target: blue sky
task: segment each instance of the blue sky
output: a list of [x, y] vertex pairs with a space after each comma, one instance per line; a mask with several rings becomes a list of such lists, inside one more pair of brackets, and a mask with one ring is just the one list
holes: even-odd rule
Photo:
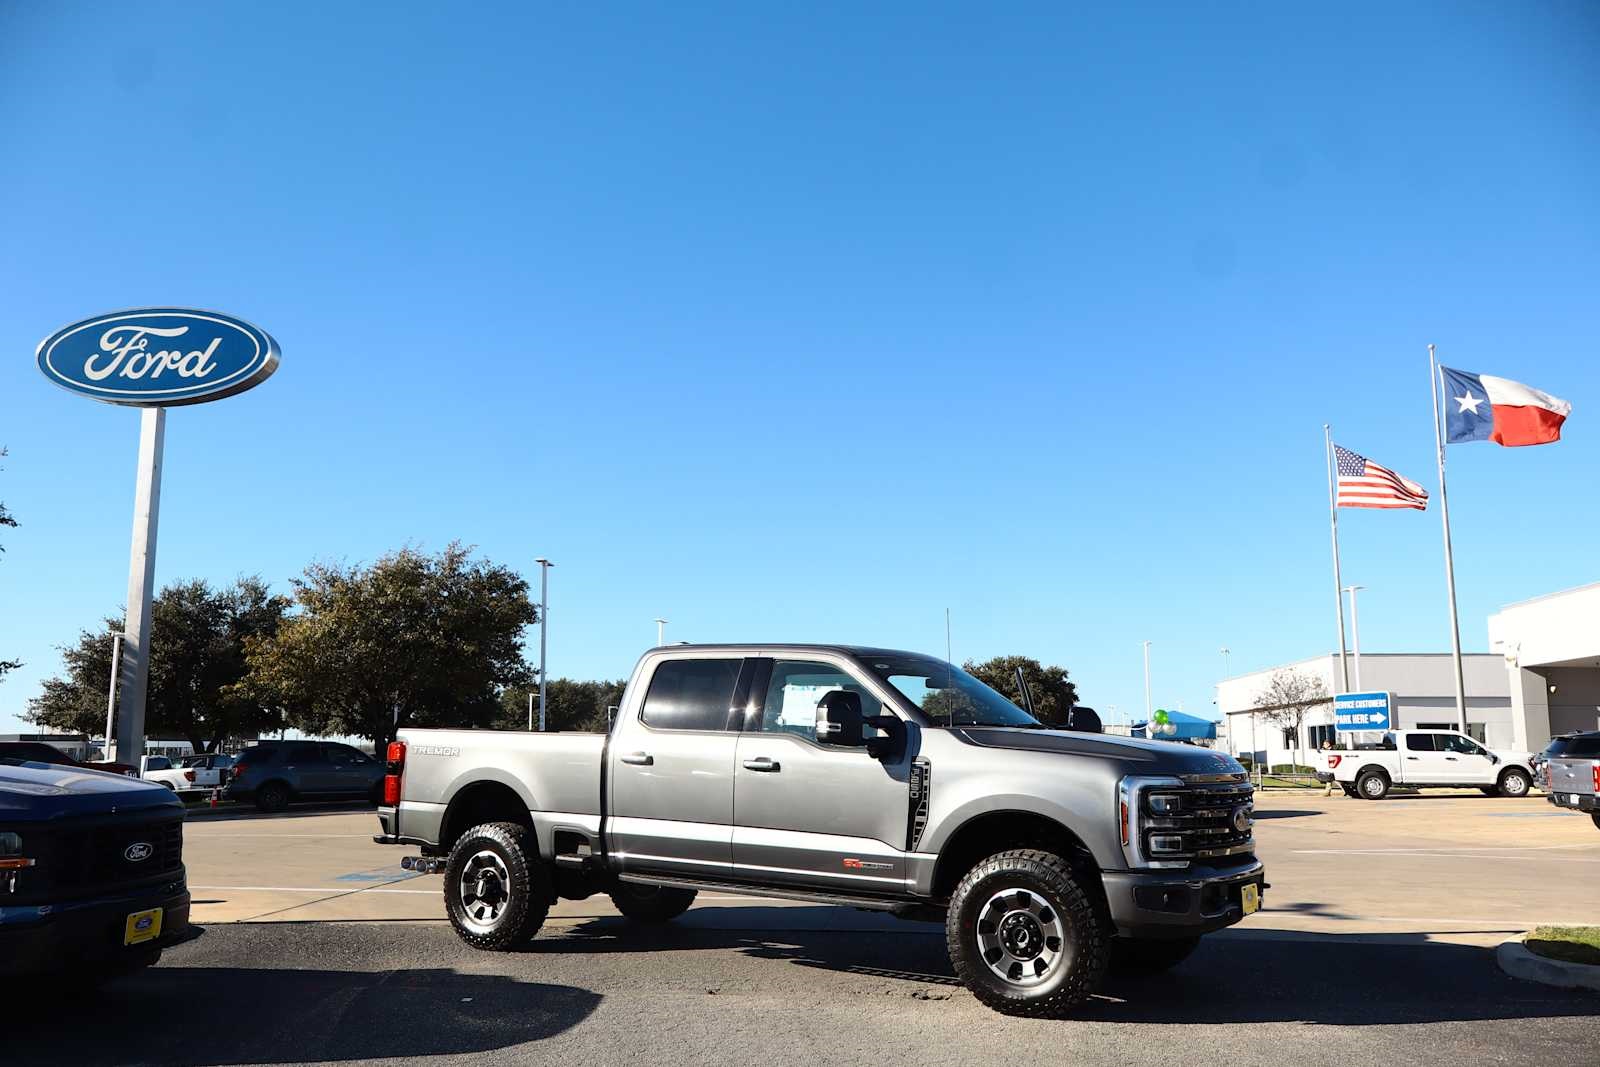
[[[1426, 343], [1451, 365], [1523, 380], [1574, 402], [1564, 442], [1537, 449], [1453, 447], [1450, 485], [1465, 644], [1486, 648], [1485, 616], [1504, 603], [1594, 580], [1600, 506], [1593, 489], [1600, 410], [1595, 283], [1600, 274], [1598, 12], [1591, 4], [1350, 5], [1061, 11], [1058, 5], [761, 8], [746, 4], [606, 8], [151, 4], [13, 4], [0, 8], [0, 338], [1, 497], [23, 525], [0, 534], [0, 654], [27, 662], [0, 686], [0, 731], [11, 729], [65, 642], [124, 600], [138, 414], [58, 391], [33, 366], [34, 345], [61, 324], [123, 306], [184, 305], [228, 310], [273, 332], [285, 353], [279, 373], [250, 394], [170, 413], [157, 581], [259, 573], [281, 587], [312, 558], [366, 561], [407, 542], [435, 549], [456, 538], [534, 575], [533, 557], [552, 557], [552, 674], [621, 677], [667, 616], [671, 640], [848, 640], [942, 652], [948, 606], [957, 659], [1017, 652], [1068, 666], [1090, 704], [1142, 707], [1141, 640], [1152, 640], [1156, 704], [1208, 712], [1225, 644], [1235, 673], [1327, 650], [1334, 642], [1321, 424], [1343, 444], [1433, 486]], [[1449, 647], [1438, 515], [1345, 513], [1345, 580], [1361, 583], [1365, 650], [1437, 650]]]

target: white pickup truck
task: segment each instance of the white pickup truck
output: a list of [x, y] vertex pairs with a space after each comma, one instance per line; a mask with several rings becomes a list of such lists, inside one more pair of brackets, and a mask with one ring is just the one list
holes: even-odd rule
[[142, 776], [145, 780], [159, 783], [176, 792], [209, 791], [225, 784], [228, 771], [234, 762], [233, 757], [217, 753], [209, 753], [181, 757], [177, 766], [166, 756], [146, 756], [141, 759]]
[[1348, 795], [1376, 801], [1387, 796], [1393, 786], [1477, 787], [1487, 794], [1520, 797], [1528, 794], [1534, 778], [1526, 755], [1490, 751], [1471, 738], [1451, 730], [1397, 730], [1384, 733], [1381, 747], [1325, 752], [1327, 771]]

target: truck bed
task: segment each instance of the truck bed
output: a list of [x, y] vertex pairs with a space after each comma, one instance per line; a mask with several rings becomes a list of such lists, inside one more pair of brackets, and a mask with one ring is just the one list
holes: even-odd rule
[[[395, 833], [406, 839], [429, 843], [439, 843], [444, 816], [463, 789], [507, 788], [518, 796], [540, 830], [568, 825], [598, 831], [601, 809], [602, 758], [606, 737], [597, 733], [545, 733], [520, 731], [401, 729], [398, 739], [408, 745]], [[552, 835], [540, 832], [541, 846], [547, 847]]]

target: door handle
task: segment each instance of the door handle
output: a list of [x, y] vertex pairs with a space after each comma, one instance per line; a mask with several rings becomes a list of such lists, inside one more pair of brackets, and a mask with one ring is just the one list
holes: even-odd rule
[[1457, 761], [1457, 757], [1453, 756], [1446, 756], [1445, 759], [1452, 762]]
[[749, 770], [759, 772], [776, 772], [780, 770], [780, 763], [767, 757], [759, 757], [757, 758], [743, 761], [743, 766]]
[[1405, 758], [1410, 761], [1415, 761], [1419, 759], [1419, 757], [1409, 756]]
[[621, 762], [632, 765], [645, 766], [653, 765], [653, 758], [650, 754], [642, 752], [634, 752], [620, 756]]

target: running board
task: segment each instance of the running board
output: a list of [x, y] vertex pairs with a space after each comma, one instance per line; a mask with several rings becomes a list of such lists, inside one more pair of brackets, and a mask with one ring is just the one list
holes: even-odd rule
[[754, 886], [742, 883], [710, 881], [661, 875], [624, 873], [617, 876], [622, 882], [706, 891], [713, 891], [748, 896], [766, 897], [845, 906], [880, 911], [895, 911], [920, 902], [905, 900], [895, 900], [795, 889]]

